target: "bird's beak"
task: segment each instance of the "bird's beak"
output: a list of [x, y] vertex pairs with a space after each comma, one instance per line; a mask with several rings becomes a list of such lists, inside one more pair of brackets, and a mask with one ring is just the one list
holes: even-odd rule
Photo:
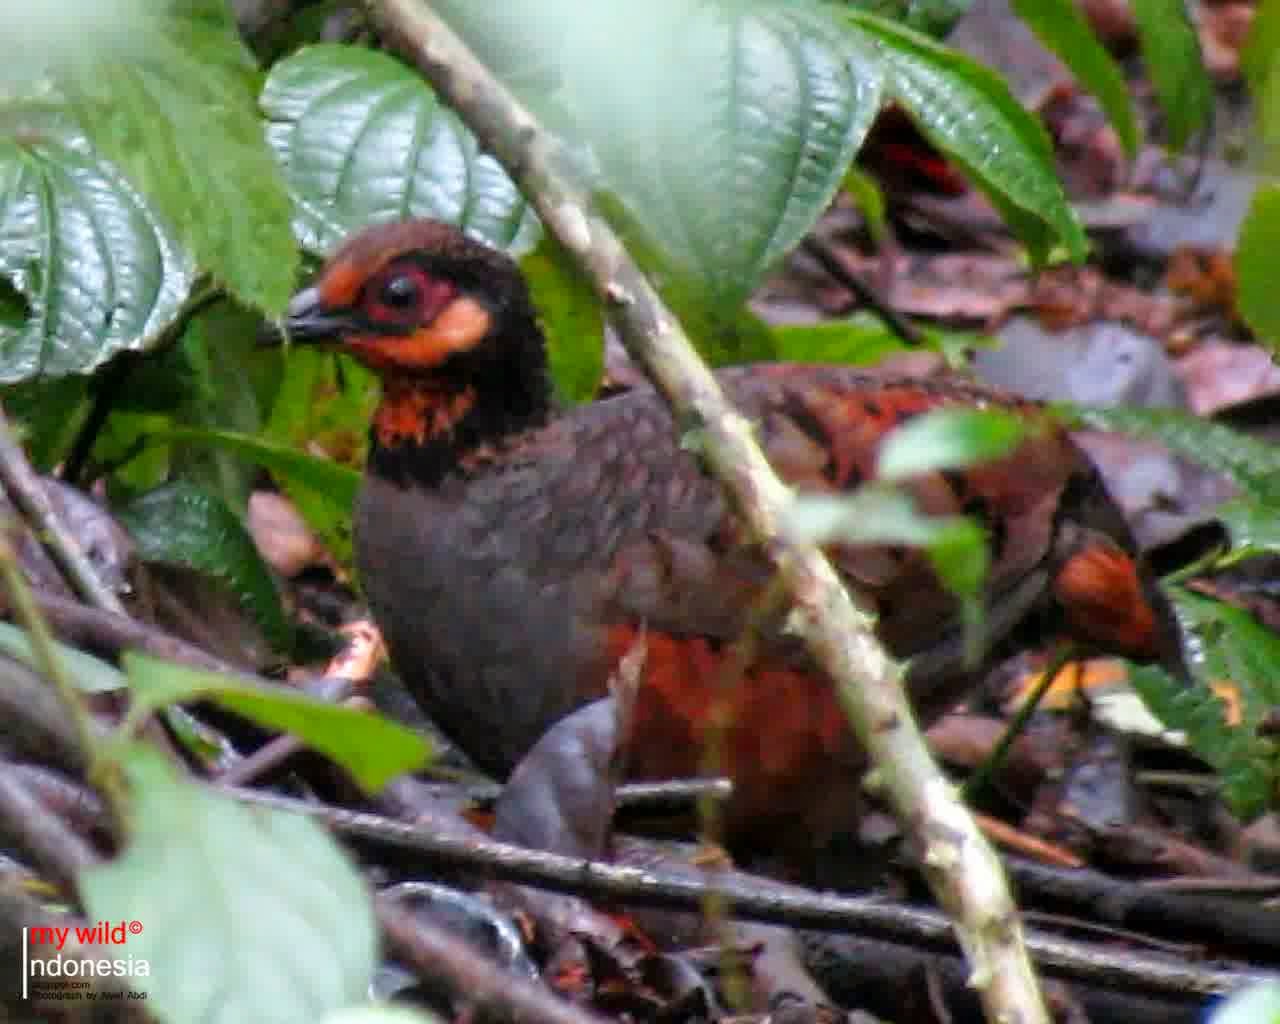
[[308, 287], [295, 295], [287, 308], [285, 315], [277, 325], [271, 325], [259, 339], [264, 344], [278, 344], [286, 338], [290, 343], [311, 344], [338, 340], [342, 335], [354, 332], [359, 327], [348, 311], [323, 309], [318, 288]]

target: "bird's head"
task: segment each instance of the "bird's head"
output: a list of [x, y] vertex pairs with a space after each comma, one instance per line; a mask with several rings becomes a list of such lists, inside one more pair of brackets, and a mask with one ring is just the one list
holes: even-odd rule
[[527, 288], [516, 264], [504, 254], [467, 236], [451, 225], [426, 219], [373, 226], [347, 240], [331, 257], [314, 283], [293, 297], [284, 322], [292, 342], [332, 342], [385, 377], [399, 375], [463, 378], [496, 364], [507, 371], [542, 372], [546, 360]]
[[414, 465], [414, 474], [424, 476], [429, 466], [545, 420], [552, 402], [543, 338], [527, 288], [517, 265], [506, 255], [439, 221], [415, 220], [371, 227], [350, 238], [331, 256], [313, 284], [294, 296], [283, 323], [292, 343], [327, 343], [363, 362], [383, 379], [383, 398], [373, 423], [374, 464]]

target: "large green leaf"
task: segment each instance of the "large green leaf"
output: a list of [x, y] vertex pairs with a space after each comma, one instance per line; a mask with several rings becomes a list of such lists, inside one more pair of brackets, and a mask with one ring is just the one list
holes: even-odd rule
[[1263, 168], [1273, 175], [1280, 164], [1277, 159], [1280, 154], [1280, 71], [1280, 4], [1272, 0], [1265, 0], [1256, 7], [1247, 42], [1241, 56], [1241, 66], [1249, 85], [1250, 97], [1253, 101], [1261, 153], [1260, 158]]
[[535, 241], [538, 226], [532, 211], [498, 163], [482, 152], [473, 136], [416, 73], [384, 54], [350, 46], [324, 45], [307, 48], [274, 65], [259, 99], [269, 122], [267, 138], [282, 166], [294, 203], [294, 227], [303, 246], [316, 253], [326, 253], [347, 235], [371, 223], [415, 217], [433, 217], [451, 222], [499, 247], [522, 251]]
[[573, 264], [554, 236], [545, 233], [537, 247], [521, 260], [521, 269], [528, 282], [547, 343], [549, 364], [560, 395], [571, 402], [586, 401], [593, 397], [598, 389], [603, 368], [604, 330], [602, 310], [590, 283]]
[[[884, 75], [871, 47], [847, 34], [839, 19], [822, 5], [754, 0], [652, 0], [646, 4], [580, 3], [575, 0], [517, 0], [492, 6], [445, 0], [440, 8], [518, 94], [578, 147], [582, 170], [611, 211], [623, 211], [630, 242], [637, 243], [664, 294], [682, 316], [697, 303], [733, 310], [770, 268], [805, 235], [830, 200], [882, 101]], [[535, 66], [553, 67], [557, 78], [553, 102], [548, 101], [545, 77], [525, 73]]]
[[277, 649], [288, 650], [292, 645], [292, 629], [284, 613], [278, 588], [247, 530], [223, 500], [187, 482], [178, 480], [156, 489], [129, 503], [119, 511], [119, 518], [136, 543], [140, 559], [197, 570], [221, 580], [237, 595]]
[[[833, 195], [881, 104], [885, 79], [872, 48], [845, 34], [839, 23], [816, 5], [672, 0], [639, 8], [602, 4], [572, 16], [582, 22], [564, 76], [567, 101], [600, 164], [602, 187], [612, 190], [666, 261], [668, 272], [691, 281], [713, 305], [732, 308], [754, 289], [765, 273], [808, 232]], [[654, 52], [664, 55], [660, 64], [648, 58]]]
[[11, 282], [25, 301], [23, 324], [0, 323], [0, 384], [36, 377], [89, 373], [122, 350], [143, 350], [153, 345], [180, 310], [193, 282], [194, 268], [173, 237], [116, 167], [102, 158], [69, 120], [47, 110], [9, 111], [17, 127], [11, 135], [0, 135], [0, 276]]
[[238, 34], [228, 5], [220, 0], [184, 0], [152, 5], [149, 16], [139, 21], [131, 59], [123, 60], [90, 49], [85, 59], [58, 77], [94, 144], [126, 170], [147, 197], [175, 228], [200, 263], [242, 301], [272, 315], [283, 311], [294, 286], [299, 261], [290, 229], [290, 206], [277, 165], [264, 141], [255, 101], [257, 71]]
[[1253, 197], [1246, 217], [1242, 224], [1234, 258], [1238, 284], [1237, 301], [1240, 311], [1261, 342], [1269, 348], [1274, 358], [1280, 351], [1280, 304], [1277, 300], [1274, 257], [1280, 247], [1280, 185], [1264, 184], [1259, 186]]
[[1044, 259], [1053, 243], [1063, 244], [1074, 259], [1083, 258], [1085, 247], [1084, 232], [1064, 193], [1054, 168], [1051, 143], [1041, 124], [1020, 105], [998, 73], [895, 23], [851, 10], [845, 14], [857, 33], [876, 41], [879, 59], [888, 69], [887, 91], [907, 110], [929, 140], [965, 167], [1025, 242], [1038, 262]]
[[349, 513], [360, 483], [360, 474], [341, 464], [269, 441], [230, 431], [193, 428], [174, 428], [157, 435], [156, 439], [164, 441], [186, 441], [214, 446], [236, 454], [269, 470], [283, 479], [323, 493], [334, 503]]
[[281, 688], [269, 689], [237, 677], [166, 662], [132, 652], [123, 659], [137, 706], [146, 711], [197, 698], [209, 699], [268, 728], [289, 732], [342, 765], [364, 789], [375, 793], [391, 779], [422, 767], [432, 755], [429, 743], [417, 733], [378, 714], [335, 705]]
[[1082, 85], [1096, 97], [1130, 158], [1136, 155], [1140, 139], [1138, 126], [1124, 75], [1089, 24], [1079, 6], [1071, 0], [1014, 0], [1013, 8], [1046, 46], [1062, 59]]
[[220, 1024], [244, 1021], [308, 1024], [341, 1007], [365, 1002], [375, 962], [376, 933], [369, 895], [357, 871], [330, 836], [307, 819], [268, 809], [248, 809], [230, 798], [177, 778], [159, 755], [147, 748], [133, 747], [125, 755], [130, 785], [129, 844], [111, 863], [82, 872], [78, 885], [90, 919], [132, 923], [120, 953], [148, 963], [149, 973], [128, 978], [130, 987], [147, 992], [147, 1008], [158, 1020]]
[[1205, 69], [1196, 28], [1187, 12], [1187, 0], [1131, 0], [1147, 73], [1155, 89], [1165, 120], [1170, 147], [1181, 150], [1193, 134], [1207, 125], [1213, 110], [1214, 98], [1213, 87]]

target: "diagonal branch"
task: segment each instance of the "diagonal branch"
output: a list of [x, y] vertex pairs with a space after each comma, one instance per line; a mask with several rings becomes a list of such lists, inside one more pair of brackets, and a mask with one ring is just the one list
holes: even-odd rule
[[532, 201], [546, 226], [585, 269], [627, 349], [669, 403], [682, 432], [695, 431], [706, 463], [722, 484], [739, 517], [768, 552], [794, 606], [797, 625], [818, 662], [834, 681], [857, 735], [869, 754], [902, 826], [924, 852], [924, 868], [936, 898], [951, 916], [989, 1019], [1048, 1023], [1048, 1016], [1026, 953], [1021, 924], [998, 861], [950, 783], [936, 766], [913, 719], [901, 683], [904, 668], [889, 658], [874, 636], [874, 620], [854, 605], [827, 559], [816, 548], [787, 540], [778, 527], [792, 494], [776, 476], [753, 439], [751, 425], [726, 402], [714, 378], [606, 221], [592, 207], [589, 196], [561, 171], [556, 139], [543, 129], [423, 0], [369, 0], [371, 15], [390, 41], [415, 63], [443, 99], [450, 104]]

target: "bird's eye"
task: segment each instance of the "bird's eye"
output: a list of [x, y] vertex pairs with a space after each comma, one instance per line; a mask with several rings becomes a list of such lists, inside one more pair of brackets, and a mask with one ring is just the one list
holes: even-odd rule
[[379, 297], [380, 303], [391, 310], [408, 310], [418, 305], [422, 297], [422, 288], [420, 278], [415, 275], [402, 274], [390, 278], [382, 288]]
[[423, 268], [410, 261], [405, 260], [384, 268], [365, 285], [360, 303], [362, 313], [374, 324], [383, 326], [395, 333], [401, 333], [432, 322], [456, 294], [456, 289], [451, 283], [431, 275]]

